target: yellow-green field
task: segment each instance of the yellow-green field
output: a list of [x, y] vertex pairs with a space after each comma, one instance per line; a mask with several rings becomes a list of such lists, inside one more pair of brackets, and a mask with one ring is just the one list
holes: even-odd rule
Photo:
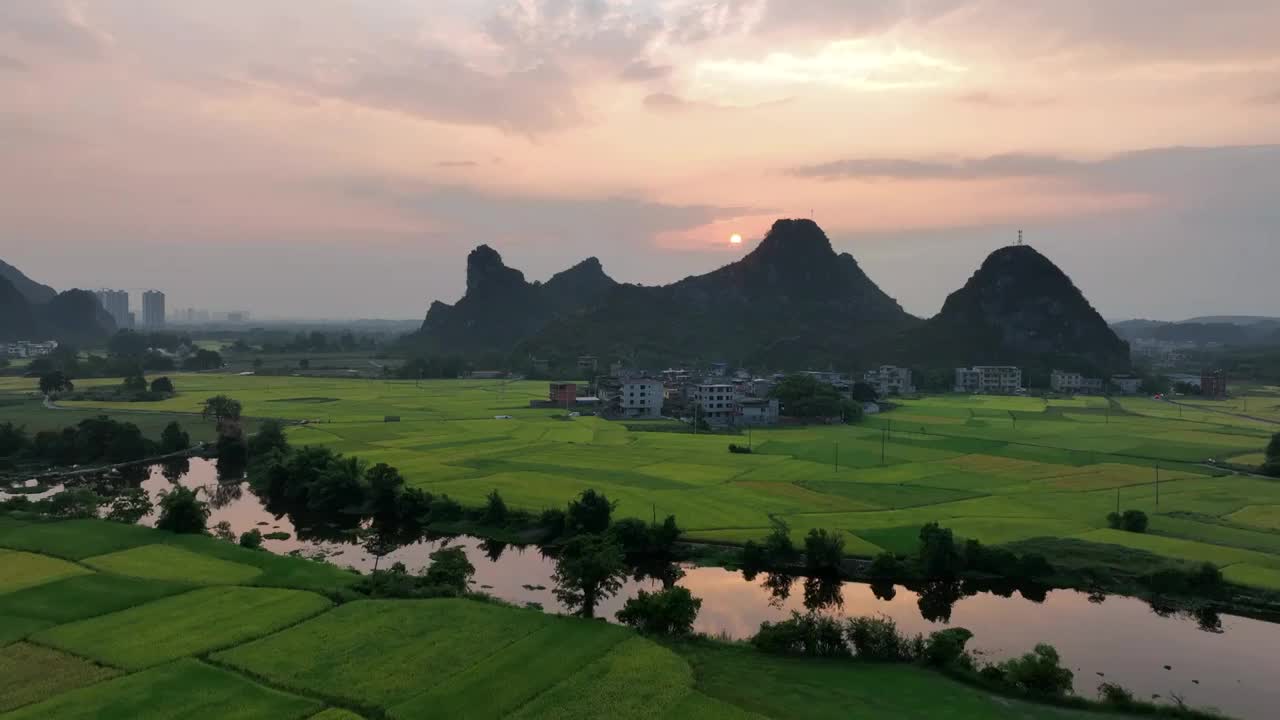
[[[546, 383], [485, 381], [379, 381], [200, 374], [173, 376], [180, 394], [161, 403], [118, 405], [107, 409], [196, 414], [204, 397], [224, 393], [242, 401], [246, 415], [311, 421], [289, 430], [292, 443], [321, 445], [400, 468], [409, 483], [477, 506], [495, 488], [511, 506], [535, 511], [560, 505], [587, 488], [597, 488], [619, 503], [619, 515], [646, 518], [674, 514], [689, 538], [738, 543], [765, 535], [773, 518], [785, 519], [798, 535], [814, 527], [846, 531], [847, 552], [863, 555], [911, 548], [918, 526], [934, 520], [987, 543], [1006, 543], [1040, 537], [1072, 538], [1140, 547], [1170, 558], [1214, 561], [1246, 582], [1280, 590], [1280, 482], [1216, 471], [1209, 462], [1259, 453], [1279, 427], [1220, 413], [1183, 409], [1146, 398], [1049, 400], [1020, 397], [940, 396], [908, 401], [857, 426], [762, 429], [752, 432], [753, 455], [729, 454], [726, 446], [749, 438], [630, 431], [622, 424], [589, 417], [556, 420], [557, 410], [530, 410], [528, 401], [545, 397]], [[1154, 517], [1149, 538], [1101, 532], [1118, 501], [1121, 509], [1141, 509]], [[0, 381], [0, 394], [27, 389], [8, 379]]]

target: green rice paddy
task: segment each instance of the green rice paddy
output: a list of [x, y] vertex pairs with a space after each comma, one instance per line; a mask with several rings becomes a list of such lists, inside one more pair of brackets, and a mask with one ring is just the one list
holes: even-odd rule
[[[749, 650], [704, 643], [663, 645], [618, 626], [473, 600], [355, 600], [338, 606], [307, 590], [229, 585], [225, 563], [254, 567], [251, 557], [267, 554], [222, 542], [218, 553], [200, 542], [181, 547], [201, 560], [164, 554], [177, 547], [174, 536], [153, 529], [132, 549], [118, 550], [120, 536], [103, 521], [55, 522], [0, 516], [8, 532], [0, 536], [0, 548], [44, 540], [65, 553], [68, 537], [80, 537], [87, 559], [128, 555], [128, 562], [75, 564], [81, 574], [66, 578], [52, 572], [20, 589], [0, 589], [0, 630], [25, 638], [0, 636], [0, 718], [7, 720], [251, 720], [362, 720], [368, 718], [618, 718], [691, 717], [730, 720], [830, 717], [997, 719], [1089, 717], [1000, 698], [910, 666], [885, 666], [853, 662], [817, 663], [769, 657]], [[174, 558], [188, 563], [184, 578], [202, 587], [149, 577], [148, 566]], [[276, 570], [274, 575], [315, 585], [316, 575]], [[283, 557], [279, 561], [308, 568], [312, 561]], [[59, 568], [67, 560], [36, 554]]]
[[[559, 410], [529, 409], [529, 401], [545, 397], [547, 383], [470, 380], [423, 382], [199, 374], [174, 376], [180, 394], [163, 402], [146, 404], [145, 411], [184, 414], [197, 427], [201, 400], [217, 393], [240, 399], [247, 415], [307, 422], [289, 429], [293, 443], [318, 445], [398, 467], [411, 484], [476, 506], [497, 489], [508, 505], [532, 511], [558, 506], [590, 487], [618, 502], [618, 515], [645, 518], [674, 514], [689, 539], [737, 543], [763, 536], [776, 518], [788, 522], [798, 538], [811, 527], [842, 531], [851, 555], [910, 550], [918, 526], [934, 520], [991, 545], [1048, 537], [1141, 546], [1167, 558], [1208, 560], [1228, 570], [1238, 563], [1249, 567], [1230, 574], [1270, 589], [1280, 589], [1280, 482], [1219, 470], [1220, 463], [1258, 455], [1279, 426], [1222, 412], [1143, 399], [940, 396], [907, 401], [858, 425], [757, 429], [749, 437], [629, 431], [624, 425], [590, 417], [558, 419]], [[1150, 536], [1139, 540], [1104, 532], [1107, 514], [1117, 509], [1140, 509], [1153, 518]], [[28, 392], [31, 379], [0, 378], [0, 394]], [[1263, 417], [1275, 397], [1249, 399], [1250, 413]], [[752, 444], [752, 455], [728, 454], [728, 443]], [[139, 411], [138, 403], [105, 406], [106, 412]], [[76, 412], [104, 411], [76, 405]]]

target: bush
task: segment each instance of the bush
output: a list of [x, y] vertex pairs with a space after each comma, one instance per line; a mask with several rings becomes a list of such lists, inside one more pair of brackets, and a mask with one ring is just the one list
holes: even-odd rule
[[1071, 691], [1074, 677], [1072, 671], [1060, 666], [1060, 658], [1055, 648], [1047, 644], [1037, 644], [1033, 652], [1000, 664], [1000, 669], [1006, 682], [1022, 691], [1034, 694], [1053, 696], [1061, 696]]
[[93, 518], [97, 516], [97, 511], [104, 499], [88, 488], [75, 488], [66, 490], [55, 495], [47, 501], [48, 512], [53, 515], [66, 518]]
[[500, 525], [505, 524], [508, 514], [508, 508], [496, 488], [487, 497], [485, 507], [482, 518], [482, 522], [489, 525]]
[[208, 505], [199, 499], [195, 491], [178, 485], [170, 490], [160, 492], [160, 515], [155, 528], [181, 534], [204, 534], [210, 513]]
[[868, 567], [867, 574], [871, 579], [880, 580], [893, 580], [901, 578], [905, 573], [904, 563], [895, 555], [887, 551], [876, 556]]
[[764, 552], [766, 563], [770, 568], [779, 568], [795, 564], [799, 558], [799, 552], [796, 548], [791, 538], [789, 525], [782, 519], [772, 518], [773, 529], [764, 541]]
[[815, 528], [810, 530], [805, 539], [805, 555], [807, 568], [811, 574], [838, 574], [843, 560], [845, 541], [843, 536], [838, 532], [832, 532]]
[[1203, 563], [1193, 569], [1165, 568], [1142, 577], [1141, 581], [1150, 589], [1158, 593], [1168, 595], [1214, 595], [1222, 591], [1224, 580], [1220, 569], [1210, 563]]
[[1114, 512], [1108, 514], [1107, 518], [1109, 527], [1114, 529], [1137, 533], [1143, 533], [1147, 530], [1149, 522], [1147, 515], [1143, 512], [1138, 510], [1125, 510], [1122, 514]]
[[218, 539], [230, 542], [235, 542], [236, 538], [229, 522], [224, 520], [216, 524], [212, 529], [213, 536]]
[[973, 633], [964, 628], [950, 628], [932, 633], [926, 642], [922, 659], [927, 664], [935, 667], [971, 669], [973, 665], [972, 659], [965, 650], [966, 643], [973, 637]]
[[540, 515], [538, 525], [545, 529], [549, 536], [553, 538], [559, 537], [564, 534], [567, 520], [565, 511], [557, 508], [550, 508], [543, 511]]
[[239, 545], [242, 547], [256, 550], [261, 549], [264, 537], [260, 530], [256, 528], [243, 533], [239, 537]]
[[900, 633], [894, 620], [885, 616], [874, 617], [872, 616], [849, 618], [846, 632], [848, 641], [853, 647], [858, 658], [867, 660], [889, 662], [900, 662], [913, 660], [911, 640]]
[[921, 565], [927, 579], [949, 579], [957, 576], [962, 568], [962, 560], [956, 548], [954, 537], [950, 529], [940, 527], [937, 522], [927, 524], [921, 528], [919, 554]]
[[1119, 709], [1127, 709], [1132, 708], [1135, 704], [1135, 699], [1131, 691], [1118, 684], [1107, 682], [1103, 682], [1097, 687], [1099, 700], [1104, 704]]
[[753, 451], [751, 447], [736, 445], [738, 444], [730, 444], [728, 447], [730, 454], [751, 454]]
[[680, 637], [692, 634], [694, 622], [702, 605], [702, 600], [694, 597], [688, 589], [683, 587], [674, 587], [653, 593], [640, 590], [636, 597], [627, 600], [622, 610], [615, 615], [619, 621], [646, 634]]
[[150, 390], [152, 393], [169, 395], [175, 393], [175, 387], [170, 378], [162, 376], [152, 381], [150, 385]]
[[811, 613], [805, 616], [793, 610], [791, 619], [774, 623], [764, 622], [750, 643], [763, 652], [784, 655], [801, 655], [811, 657], [849, 657], [851, 652], [839, 623], [834, 619]]
[[152, 506], [147, 491], [141, 488], [135, 488], [121, 493], [112, 499], [109, 511], [106, 516], [107, 519], [127, 524], [134, 524], [152, 512]]
[[465, 551], [457, 547], [451, 547], [438, 550], [430, 554], [431, 564], [424, 573], [424, 578], [427, 584], [448, 590], [460, 594], [466, 591], [470, 581], [475, 572], [475, 568], [468, 560]]
[[615, 504], [610, 502], [605, 495], [589, 488], [569, 503], [566, 515], [566, 527], [568, 532], [572, 534], [597, 534], [605, 532], [609, 528], [611, 515]]
[[161, 433], [160, 448], [161, 452], [167, 454], [178, 452], [188, 449], [191, 445], [189, 434], [183, 430], [178, 423], [175, 421], [167, 424]]
[[441, 495], [436, 497], [432, 498], [430, 505], [430, 520], [433, 522], [453, 522], [461, 519], [463, 515], [463, 509], [461, 505], [447, 495]]
[[743, 545], [741, 557], [741, 565], [744, 572], [753, 575], [767, 568], [767, 558], [765, 548], [754, 541], [749, 540]]

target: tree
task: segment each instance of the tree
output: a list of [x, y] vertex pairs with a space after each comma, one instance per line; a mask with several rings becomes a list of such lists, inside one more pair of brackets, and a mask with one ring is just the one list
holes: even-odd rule
[[96, 517], [98, 509], [103, 504], [103, 499], [90, 489], [81, 487], [64, 491], [55, 495], [49, 501], [49, 513], [59, 517], [83, 519]]
[[298, 361], [298, 365], [299, 369], [306, 370], [310, 368], [310, 363], [309, 359], [303, 358]]
[[39, 389], [41, 393], [47, 396], [63, 392], [69, 392], [75, 389], [71, 380], [61, 370], [55, 370], [41, 375], [39, 379]]
[[566, 515], [566, 529], [571, 534], [597, 534], [605, 532], [609, 527], [611, 514], [616, 504], [609, 501], [606, 496], [593, 489], [588, 489], [581, 493], [578, 498], [570, 501]]
[[395, 523], [400, 517], [400, 500], [404, 490], [405, 481], [397, 469], [384, 463], [379, 463], [366, 470], [365, 477], [368, 487], [366, 495], [366, 508], [368, 513], [382, 523]]
[[31, 446], [31, 441], [26, 432], [25, 427], [15, 425], [11, 422], [0, 423], [0, 457], [11, 457], [27, 451]]
[[488, 525], [501, 525], [506, 522], [508, 511], [507, 506], [496, 488], [487, 495], [487, 497], [482, 522]]
[[177, 486], [170, 490], [160, 492], [160, 515], [155, 528], [181, 534], [200, 534], [205, 532], [210, 512], [208, 505], [198, 498], [196, 491], [182, 486]]
[[998, 666], [1006, 681], [1018, 688], [1030, 693], [1046, 695], [1064, 695], [1073, 688], [1073, 671], [1059, 666], [1060, 658], [1055, 648], [1047, 644], [1038, 644], [1032, 653], [1028, 653], [1018, 658], [1005, 661]]
[[229, 542], [235, 542], [236, 538], [229, 522], [224, 520], [219, 522], [213, 527], [212, 532], [215, 538]]
[[809, 375], [789, 375], [774, 387], [770, 394], [781, 402], [783, 414], [791, 417], [806, 418], [839, 417], [846, 408], [846, 403], [834, 386], [824, 383]]
[[206, 400], [202, 409], [202, 418], [207, 419], [212, 417], [219, 426], [225, 421], [238, 421], [241, 417], [242, 408], [241, 403], [225, 395], [217, 395]]
[[861, 403], [872, 402], [876, 402], [879, 398], [878, 392], [870, 384], [860, 381], [854, 383], [851, 392], [852, 399]]
[[254, 528], [239, 535], [239, 545], [242, 547], [256, 550], [261, 549], [263, 541], [263, 535], [259, 529]]
[[815, 657], [849, 657], [851, 652], [842, 628], [835, 619], [814, 613], [803, 615], [793, 610], [791, 619], [775, 623], [763, 622], [757, 634], [749, 640], [753, 646], [766, 653]]
[[764, 558], [768, 567], [775, 568], [787, 567], [796, 563], [800, 555], [791, 538], [789, 525], [783, 520], [778, 518], [771, 518], [773, 529], [764, 542]]
[[127, 524], [135, 524], [153, 511], [149, 495], [146, 490], [139, 488], [133, 488], [123, 492], [112, 499], [106, 518], [110, 520]]
[[248, 455], [246, 443], [238, 426], [228, 426], [218, 438], [216, 449], [216, 463], [218, 478], [222, 480], [228, 480], [239, 479], [243, 477], [248, 463]]
[[282, 423], [276, 420], [266, 420], [260, 425], [257, 433], [247, 440], [248, 452], [251, 459], [267, 455], [274, 450], [283, 452], [287, 450], [289, 446]]
[[380, 560], [400, 547], [398, 539], [390, 529], [378, 523], [374, 523], [371, 527], [362, 533], [363, 541], [362, 546], [364, 550], [375, 558], [373, 573], [377, 573]]
[[815, 528], [810, 530], [805, 540], [805, 555], [807, 568], [811, 574], [838, 574], [843, 560], [845, 541], [840, 533]]
[[901, 662], [913, 659], [909, 639], [901, 634], [892, 618], [885, 616], [861, 616], [848, 619], [846, 630], [847, 638], [859, 659], [884, 662]]
[[161, 452], [167, 454], [179, 452], [189, 449], [191, 445], [189, 434], [182, 429], [178, 422], [172, 421], [163, 428], [160, 441], [160, 448]]
[[197, 371], [208, 370], [215, 370], [221, 368], [223, 363], [220, 354], [214, 351], [203, 349], [199, 349], [191, 356], [186, 359], [183, 365], [184, 369]]
[[154, 393], [163, 394], [172, 394], [176, 392], [175, 387], [171, 379], [166, 376], [162, 376], [152, 381], [150, 385], [150, 391]]
[[702, 600], [694, 597], [688, 589], [683, 587], [674, 587], [651, 593], [641, 590], [636, 597], [627, 600], [623, 608], [615, 615], [619, 622], [632, 627], [645, 634], [680, 637], [692, 635], [694, 623], [702, 604]]
[[1110, 528], [1136, 533], [1144, 533], [1148, 527], [1149, 521], [1148, 517], [1143, 511], [1130, 509], [1131, 510], [1125, 510], [1122, 514], [1113, 512], [1107, 516], [1108, 524]]
[[962, 568], [961, 558], [956, 548], [954, 537], [950, 529], [940, 527], [937, 522], [924, 525], [919, 533], [920, 541], [919, 556], [923, 571], [928, 579], [949, 579], [957, 576]]
[[435, 551], [430, 555], [431, 565], [426, 569], [424, 577], [428, 584], [436, 587], [449, 589], [458, 594], [466, 592], [468, 586], [475, 572], [475, 568], [469, 561], [464, 550], [458, 547], [450, 547]]
[[1273, 434], [1273, 436], [1266, 450], [1265, 461], [1262, 470], [1263, 473], [1273, 477], [1280, 477], [1280, 433]]
[[125, 376], [120, 389], [127, 394], [135, 395], [147, 392], [148, 384], [145, 378], [140, 374]]
[[594, 617], [595, 607], [601, 599], [610, 597], [618, 592], [627, 573], [622, 550], [613, 539], [603, 535], [579, 535], [568, 542], [557, 560], [553, 578], [557, 586], [553, 593], [566, 606], [577, 610], [584, 617]]

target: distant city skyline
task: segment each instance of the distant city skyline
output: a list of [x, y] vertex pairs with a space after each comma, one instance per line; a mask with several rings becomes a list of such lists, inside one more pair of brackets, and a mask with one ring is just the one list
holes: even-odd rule
[[776, 217], [811, 217], [914, 315], [932, 316], [992, 249], [1016, 241], [1016, 231], [1063, 268], [1105, 317], [1174, 319], [1211, 314], [1280, 314], [1280, 290], [1270, 270], [1280, 265], [1280, 48], [1280, 3], [1264, 0], [1205, 3], [1198, 0], [1023, 0], [443, 0], [431, 3], [277, 0], [258, 3], [17, 0], [0, 4], [0, 257], [52, 287], [166, 288], [170, 307], [243, 307], [258, 317], [421, 318], [432, 300], [455, 301], [464, 290], [466, 253], [485, 242], [536, 281], [594, 255], [617, 281], [659, 285], [711, 270], [749, 252]]

